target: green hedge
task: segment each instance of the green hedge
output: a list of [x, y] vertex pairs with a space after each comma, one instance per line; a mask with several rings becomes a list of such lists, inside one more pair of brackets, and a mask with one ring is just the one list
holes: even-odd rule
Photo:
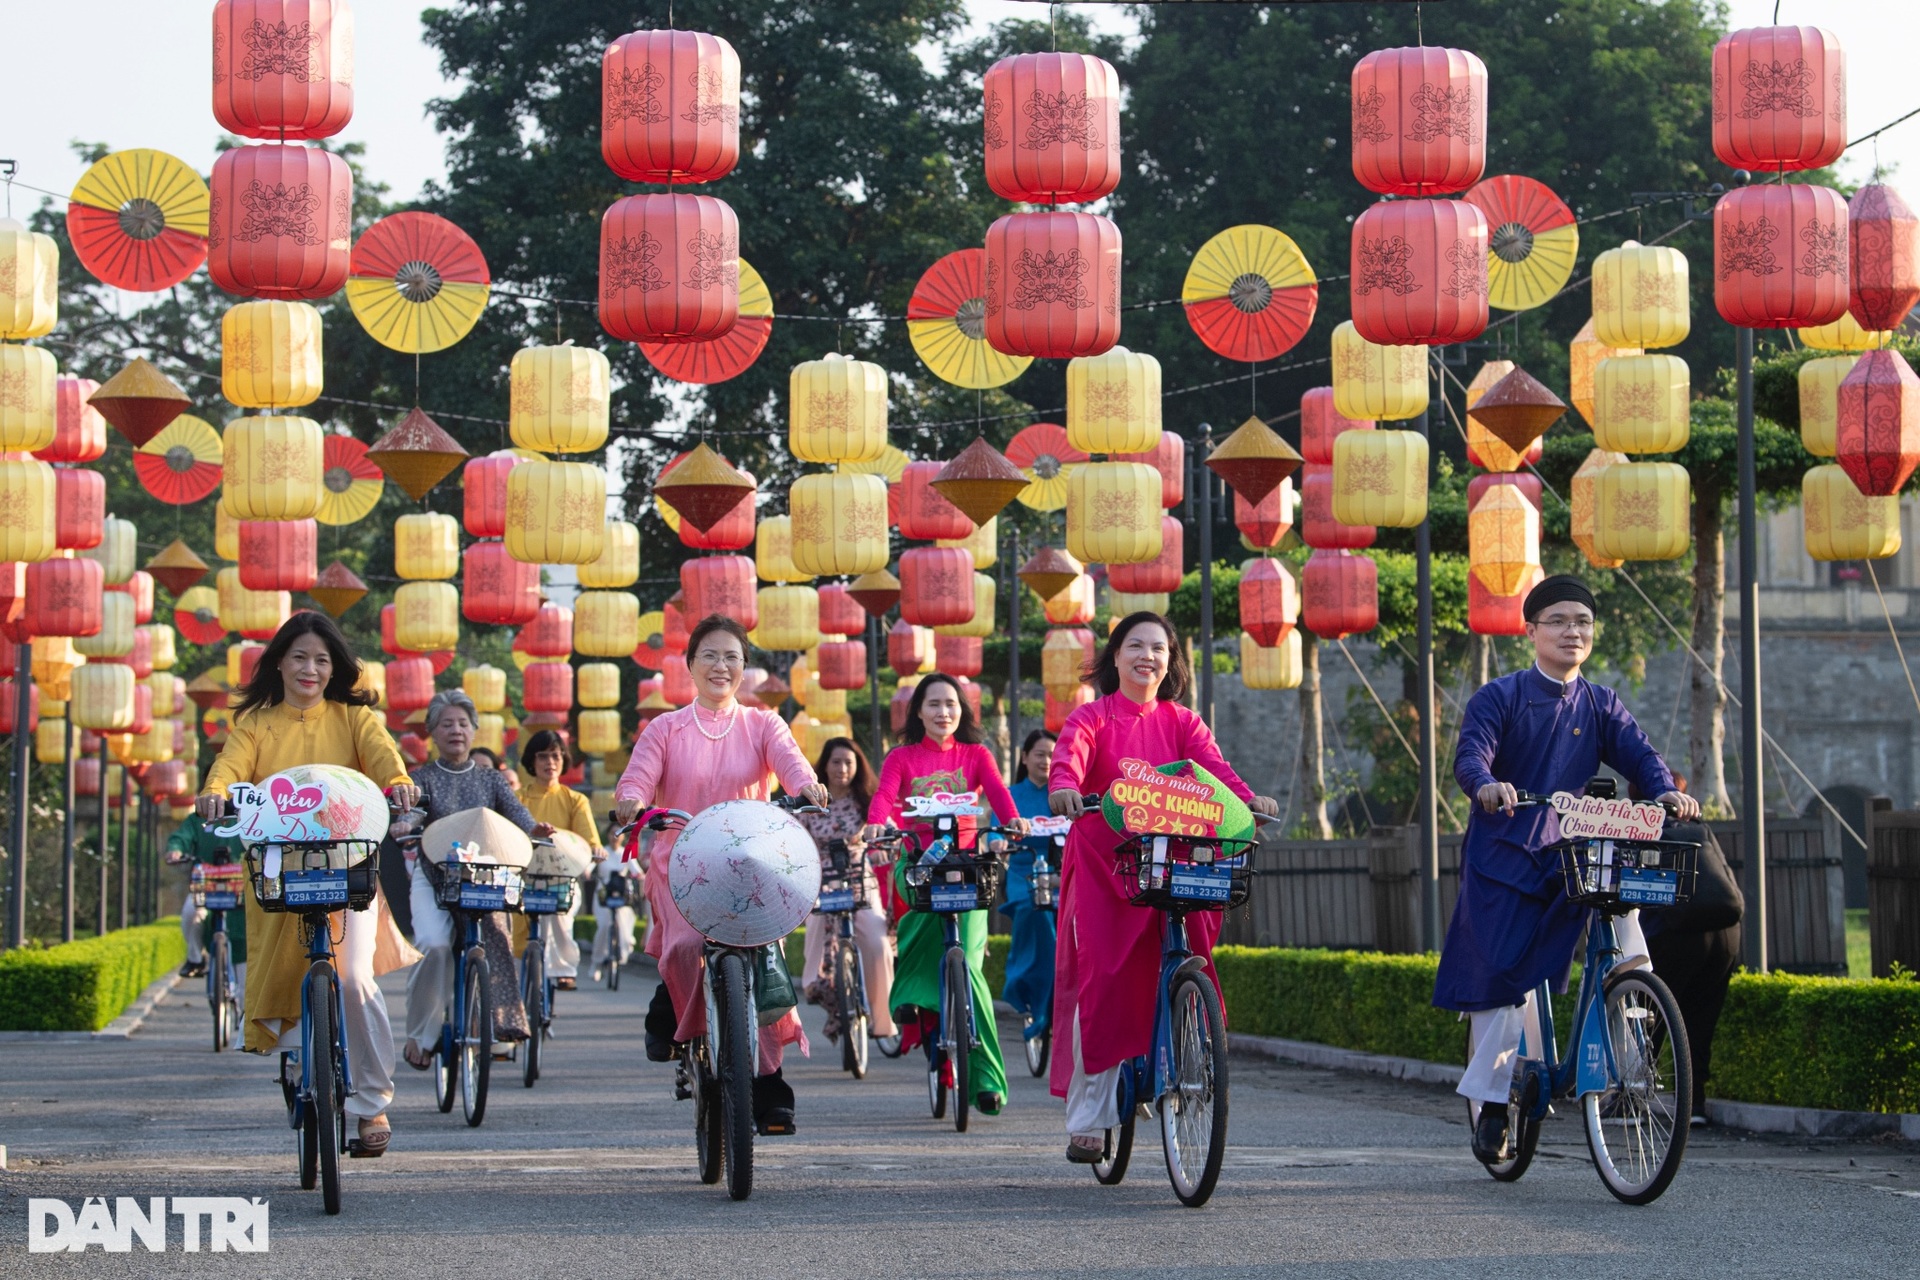
[[1223, 946], [1214, 955], [1232, 1031], [1302, 1040], [1376, 1053], [1447, 1062], [1459, 1061], [1464, 1050], [1464, 1031], [1455, 1014], [1430, 1006], [1436, 962], [1431, 956]]
[[122, 1013], [152, 981], [185, 962], [185, 943], [176, 921], [119, 930], [100, 937], [43, 948], [22, 948], [0, 955], [0, 1030], [98, 1031]]

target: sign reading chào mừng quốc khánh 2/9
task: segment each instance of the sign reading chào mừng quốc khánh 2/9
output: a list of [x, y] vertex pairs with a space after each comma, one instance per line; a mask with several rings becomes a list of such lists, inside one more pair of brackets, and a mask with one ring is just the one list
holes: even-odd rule
[[1112, 809], [1117, 811], [1120, 829], [1130, 834], [1211, 837], [1217, 834], [1228, 810], [1209, 781], [1162, 772], [1143, 760], [1130, 758], [1120, 761], [1121, 776], [1109, 788], [1107, 798]]

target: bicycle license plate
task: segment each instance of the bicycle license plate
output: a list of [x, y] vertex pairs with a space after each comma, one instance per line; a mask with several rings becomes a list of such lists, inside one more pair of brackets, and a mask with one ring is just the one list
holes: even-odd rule
[[1640, 868], [1622, 868], [1618, 873], [1618, 897], [1620, 902], [1654, 906], [1672, 905], [1677, 899], [1678, 871]]
[[282, 874], [282, 901], [288, 906], [345, 906], [349, 901], [348, 877], [346, 869], [315, 868], [299, 870], [284, 870]]
[[561, 893], [557, 890], [542, 890], [528, 889], [523, 891], [522, 907], [525, 912], [532, 914], [557, 914], [561, 909]]
[[1170, 869], [1169, 894], [1176, 899], [1191, 901], [1226, 903], [1229, 899], [1232, 885], [1232, 871], [1229, 867], [1176, 863]]
[[460, 887], [459, 904], [461, 909], [483, 911], [504, 910], [507, 906], [507, 887], [502, 885], [481, 885], [462, 883]]
[[935, 913], [972, 911], [979, 907], [979, 888], [971, 883], [954, 885], [937, 884], [930, 886], [930, 909]]
[[[816, 910], [822, 912], [844, 912], [854, 910], [856, 900], [854, 891], [851, 887], [821, 891]], [[967, 892], [972, 893], [969, 886]]]
[[204, 894], [204, 906], [209, 909], [216, 910], [232, 910], [240, 907], [239, 898], [236, 893], [223, 891], [209, 891]]

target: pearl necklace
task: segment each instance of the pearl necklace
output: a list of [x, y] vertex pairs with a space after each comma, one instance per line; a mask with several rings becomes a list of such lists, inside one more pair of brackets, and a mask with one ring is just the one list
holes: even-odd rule
[[725, 740], [730, 734], [737, 721], [740, 707], [737, 702], [732, 703], [726, 727], [718, 734], [709, 733], [701, 721], [701, 708], [697, 700], [692, 706], [694, 724], [703, 737], [710, 741], [717, 742]]

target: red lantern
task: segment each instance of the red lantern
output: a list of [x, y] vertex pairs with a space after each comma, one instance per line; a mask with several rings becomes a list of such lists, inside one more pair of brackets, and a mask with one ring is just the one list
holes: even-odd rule
[[716, 615], [731, 618], [750, 631], [758, 624], [757, 580], [754, 560], [745, 556], [723, 555], [688, 560], [681, 564], [680, 579], [686, 603], [683, 613], [690, 627], [709, 616]]
[[1815, 27], [1760, 27], [1735, 31], [1716, 45], [1712, 59], [1712, 145], [1716, 156], [1733, 169], [1788, 171], [1822, 168], [1838, 158], [1846, 147], [1845, 65], [1843, 52], [1833, 34]]
[[1179, 587], [1184, 572], [1183, 523], [1171, 516], [1162, 516], [1161, 554], [1149, 561], [1108, 566], [1107, 576], [1110, 587], [1117, 591], [1137, 594], [1171, 592]]
[[600, 244], [599, 319], [608, 334], [623, 341], [680, 343], [709, 341], [729, 333], [738, 319], [739, 293], [738, 226], [733, 209], [714, 197], [686, 194], [649, 194], [626, 197], [614, 203], [603, 217]]
[[134, 692], [134, 705], [133, 720], [127, 732], [136, 735], [143, 735], [152, 731], [154, 720], [152, 709], [152, 689], [143, 684], [136, 684]]
[[304, 591], [315, 584], [317, 576], [317, 520], [307, 519], [281, 521], [247, 520], [238, 522], [239, 580], [243, 588], [264, 591]]
[[1373, 430], [1377, 424], [1373, 421], [1349, 419], [1339, 414], [1334, 407], [1333, 389], [1329, 386], [1310, 388], [1301, 398], [1301, 456], [1307, 464], [1330, 465], [1333, 459], [1333, 441], [1342, 432], [1350, 430]]
[[868, 616], [859, 603], [853, 598], [845, 584], [830, 584], [818, 588], [819, 628], [823, 635], [847, 637], [864, 634]]
[[514, 647], [536, 659], [563, 658], [571, 654], [573, 645], [573, 612], [566, 607], [554, 604], [541, 604], [532, 619], [524, 625], [516, 638]]
[[419, 734], [412, 732], [403, 732], [398, 736], [397, 745], [402, 754], [415, 765], [424, 765], [430, 758], [430, 743]]
[[1236, 490], [1233, 495], [1235, 525], [1246, 539], [1256, 547], [1267, 549], [1277, 546], [1293, 525], [1294, 496], [1293, 477], [1287, 477], [1257, 504], [1251, 504]]
[[146, 570], [137, 570], [123, 583], [105, 586], [104, 590], [122, 592], [130, 595], [134, 602], [134, 620], [137, 625], [144, 625], [151, 622], [154, 608], [154, 580]]
[[690, 705], [696, 697], [688, 664], [684, 654], [669, 654], [664, 661], [661, 677], [661, 691], [663, 699], [676, 708]]
[[1902, 356], [1890, 349], [1864, 352], [1840, 385], [1836, 434], [1836, 460], [1864, 496], [1888, 496], [1897, 494], [1920, 463], [1920, 380]]
[[1263, 647], [1271, 648], [1282, 643], [1299, 619], [1299, 594], [1292, 574], [1277, 560], [1263, 558], [1248, 562], [1242, 569], [1239, 585], [1239, 610], [1241, 627]]
[[892, 734], [897, 738], [903, 735], [913, 693], [913, 687], [902, 686], [898, 688], [889, 702], [889, 714]]
[[506, 521], [506, 494], [508, 473], [524, 460], [516, 454], [503, 452], [469, 460], [464, 466], [462, 476], [463, 502], [463, 525], [468, 534], [477, 538], [498, 538], [504, 536]]
[[900, 482], [894, 486], [898, 496], [897, 525], [902, 537], [919, 540], [958, 540], [970, 537], [976, 530], [975, 523], [930, 484], [947, 464], [941, 461], [920, 461], [906, 463]]
[[1336, 521], [1332, 514], [1332, 467], [1307, 464], [1300, 470], [1300, 528], [1302, 541], [1309, 547], [1320, 549], [1360, 549], [1372, 546], [1378, 532], [1373, 526], [1349, 525]]
[[350, 7], [334, 0], [218, 0], [213, 11], [213, 114], [223, 128], [244, 137], [288, 141], [320, 139], [338, 134], [349, 122], [353, 109], [353, 17]]
[[1487, 257], [1490, 233], [1483, 211], [1467, 201], [1415, 199], [1374, 204], [1356, 220], [1350, 241], [1352, 321], [1361, 338], [1382, 345], [1447, 345], [1477, 338], [1488, 325]]
[[1164, 509], [1170, 509], [1181, 504], [1184, 498], [1184, 483], [1186, 463], [1184, 439], [1170, 430], [1163, 430], [1158, 444], [1155, 449], [1141, 453], [1114, 455], [1112, 460], [1138, 462], [1154, 467], [1162, 476], [1162, 489], [1161, 504]]
[[684, 593], [676, 592], [663, 606], [662, 642], [665, 652], [671, 654], [684, 654], [690, 639], [690, 626], [686, 617]]
[[101, 763], [97, 756], [98, 748], [97, 743], [88, 754], [78, 756], [73, 763], [76, 796], [86, 798], [98, 798], [101, 792]]
[[507, 552], [503, 542], [481, 541], [468, 546], [462, 553], [462, 615], [467, 621], [483, 625], [519, 626], [533, 621], [541, 611], [540, 565], [516, 561]]
[[1849, 309], [1863, 328], [1877, 333], [1899, 327], [1920, 296], [1920, 222], [1895, 189], [1875, 182], [1858, 190], [1848, 204], [1848, 227], [1850, 282]]
[[[676, 534], [683, 546], [698, 550], [739, 550], [754, 544], [756, 530], [756, 510], [757, 490], [746, 492], [731, 509], [706, 531], [699, 530], [689, 521], [680, 518]], [[687, 456], [684, 452], [671, 459], [661, 471], [658, 479], [663, 479]], [[754, 475], [741, 468], [749, 481], [754, 481]]]
[[887, 636], [888, 665], [898, 676], [905, 677], [919, 674], [935, 656], [934, 638], [928, 629], [900, 619], [889, 630]]
[[542, 713], [565, 714], [572, 708], [574, 678], [573, 667], [566, 661], [549, 660], [532, 663], [523, 670], [523, 707], [528, 714]]
[[62, 375], [56, 379], [56, 432], [53, 442], [32, 456], [49, 463], [81, 463], [94, 461], [105, 454], [107, 425], [101, 413], [87, 402], [100, 385], [91, 379]]
[[930, 627], [961, 624], [972, 620], [975, 608], [972, 556], [962, 548], [916, 547], [902, 553], [899, 560], [899, 577], [901, 582], [900, 617], [903, 622]]
[[1088, 202], [1110, 195], [1121, 177], [1119, 138], [1120, 83], [1116, 70], [1103, 59], [1086, 54], [1050, 52], [1018, 55], [995, 62], [984, 75], [984, 158], [988, 186], [1005, 200], [1043, 204]]
[[16, 644], [27, 642], [30, 637], [21, 625], [25, 607], [26, 587], [25, 565], [21, 562], [0, 562], [0, 635]]
[[1006, 215], [992, 223], [985, 240], [985, 336], [991, 348], [1004, 354], [1056, 358], [1096, 355], [1109, 350], [1120, 338], [1121, 233], [1110, 219], [1085, 213], [1037, 212]]
[[240, 648], [239, 661], [239, 672], [240, 680], [238, 688], [243, 690], [252, 683], [265, 647], [262, 643], [243, 643]]
[[85, 468], [61, 467], [55, 469], [56, 548], [82, 550], [98, 547], [104, 536], [105, 481], [102, 473]]
[[[0, 735], [10, 735], [14, 733], [18, 694], [18, 688], [13, 678], [0, 680]], [[38, 726], [40, 696], [38, 687], [30, 681], [28, 685], [29, 703], [28, 732], [32, 732]]]
[[1798, 328], [1824, 326], [1847, 312], [1849, 293], [1847, 204], [1843, 198], [1830, 188], [1799, 184], [1751, 186], [1727, 192], [1715, 206], [1713, 220], [1715, 244], [1715, 305], [1721, 317], [1731, 324], [1752, 328]]
[[982, 710], [982, 688], [966, 676], [956, 676], [955, 678], [963, 698], [971, 711], [976, 725], [981, 720]]
[[1544, 570], [1535, 565], [1519, 591], [1510, 596], [1497, 596], [1487, 589], [1477, 574], [1468, 572], [1468, 627], [1474, 634], [1504, 636], [1520, 636], [1526, 634], [1523, 607], [1526, 596], [1544, 576]]
[[1467, 509], [1470, 514], [1487, 490], [1496, 485], [1509, 484], [1517, 487], [1537, 511], [1543, 511], [1542, 482], [1538, 476], [1530, 472], [1515, 472], [1511, 473], [1492, 473], [1476, 475], [1469, 480], [1467, 492]]
[[1302, 570], [1300, 623], [1320, 639], [1333, 640], [1374, 629], [1378, 623], [1377, 569], [1372, 559], [1344, 550], [1318, 550], [1311, 555]]
[[983, 638], [936, 635], [935, 640], [935, 670], [945, 674], [960, 677], [978, 677], [983, 671]]
[[1353, 175], [1365, 188], [1380, 194], [1419, 196], [1463, 191], [1480, 180], [1484, 172], [1487, 125], [1487, 73], [1483, 61], [1470, 51], [1424, 46], [1376, 50], [1358, 61], [1351, 76]]
[[351, 174], [344, 159], [333, 153], [299, 146], [270, 144], [233, 148], [217, 158], [211, 176], [207, 266], [214, 283], [229, 293], [258, 298], [321, 299], [340, 291], [348, 275], [353, 194]]
[[417, 652], [400, 648], [397, 644], [396, 633], [397, 612], [394, 604], [388, 603], [382, 607], [380, 618], [382, 651], [391, 657], [401, 659], [426, 656]]
[[[103, 624], [103, 570], [100, 563], [91, 559], [52, 559], [25, 566], [25, 605], [18, 628], [29, 636], [97, 636]], [[11, 649], [11, 645], [0, 645], [0, 650]]]
[[623, 35], [608, 46], [602, 61], [602, 154], [607, 166], [623, 179], [639, 182], [698, 183], [722, 179], [736, 167], [739, 149], [740, 64], [733, 46], [715, 35], [679, 30], [643, 30]]
[[818, 648], [816, 672], [822, 688], [828, 690], [856, 690], [864, 688], [867, 682], [867, 652], [865, 643], [857, 640], [823, 642]]
[[1059, 699], [1050, 691], [1045, 693], [1044, 712], [1044, 726], [1048, 732], [1057, 734], [1063, 731], [1067, 720], [1072, 711], [1095, 700], [1097, 695], [1091, 687], [1083, 684], [1075, 686], [1067, 699]]
[[176, 759], [152, 764], [142, 782], [143, 789], [148, 797], [156, 801], [166, 800], [182, 792], [186, 785], [185, 761]]

